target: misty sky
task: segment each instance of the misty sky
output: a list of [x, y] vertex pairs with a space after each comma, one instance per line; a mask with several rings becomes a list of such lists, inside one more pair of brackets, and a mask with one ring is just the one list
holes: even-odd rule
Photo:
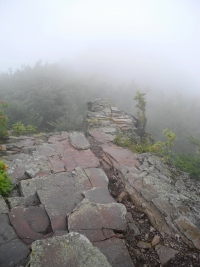
[[10, 67], [14, 70], [21, 67], [23, 63], [32, 65], [40, 59], [50, 62], [62, 62], [76, 72], [98, 74], [128, 82], [132, 79], [146, 86], [175, 90], [189, 90], [199, 92], [200, 88], [200, 0], [0, 0], [0, 71], [5, 72]]

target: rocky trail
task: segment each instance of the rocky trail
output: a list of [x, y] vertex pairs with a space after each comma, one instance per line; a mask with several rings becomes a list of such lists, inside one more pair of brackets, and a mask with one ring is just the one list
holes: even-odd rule
[[109, 100], [99, 99], [88, 104], [88, 112], [85, 119], [84, 132], [58, 133], [10, 138], [8, 143], [1, 145], [1, 157], [9, 166], [8, 172], [12, 177], [12, 181], [15, 187], [8, 198], [0, 198], [0, 266], [33, 267], [65, 266], [76, 267], [80, 266], [95, 267], [111, 266], [118, 267], [188, 266], [195, 267], [200, 265], [200, 183], [189, 179], [187, 175], [170, 166], [154, 155], [150, 154], [137, 155], [126, 149], [115, 146], [112, 141], [118, 132], [137, 135], [137, 127], [133, 117], [113, 106]]

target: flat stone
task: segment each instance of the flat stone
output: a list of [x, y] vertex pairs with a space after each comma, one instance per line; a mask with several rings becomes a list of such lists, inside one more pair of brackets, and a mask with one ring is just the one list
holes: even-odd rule
[[58, 155], [54, 155], [53, 157], [49, 159], [51, 166], [50, 168], [52, 173], [57, 173], [66, 171], [65, 170], [65, 165], [59, 157]]
[[84, 170], [90, 181], [92, 185], [92, 187], [95, 187], [106, 188], [107, 190], [109, 181], [106, 175], [101, 169], [97, 168], [90, 168], [88, 169], [84, 169]]
[[10, 221], [7, 214], [2, 213], [1, 215], [0, 213], [0, 223], [5, 223], [10, 225]]
[[181, 216], [179, 218], [175, 220], [175, 222], [179, 229], [188, 239], [188, 240], [192, 240], [192, 242], [195, 246], [196, 248], [200, 250], [200, 231], [192, 222], [187, 219], [189, 218], [183, 218], [185, 217]]
[[44, 205], [50, 219], [53, 230], [66, 230], [67, 228], [66, 219], [67, 215], [73, 211], [79, 202], [81, 202], [83, 198], [82, 192], [91, 188], [92, 186], [88, 187], [88, 180], [87, 176], [80, 180], [78, 176], [74, 174], [68, 173], [59, 173], [61, 174], [50, 175], [52, 176], [41, 178], [35, 178], [35, 187], [41, 203]]
[[50, 239], [39, 241], [35, 241], [32, 245], [31, 261], [30, 267], [41, 267], [43, 266], [48, 267], [55, 266], [64, 267], [68, 266], [73, 267], [79, 267], [83, 266], [92, 267], [111, 267], [106, 258], [98, 249], [94, 247], [86, 237], [77, 233], [72, 232], [67, 235], [54, 237]]
[[65, 151], [62, 156], [62, 162], [64, 163], [66, 171], [71, 171], [75, 169], [77, 167], [88, 168], [92, 168], [99, 167], [100, 164], [98, 159], [95, 156], [90, 150], [78, 150], [70, 148], [66, 150]]
[[31, 244], [35, 240], [43, 238], [44, 236], [43, 232], [45, 232], [50, 224], [49, 218], [48, 217], [46, 213], [42, 208], [38, 207], [34, 207], [24, 208], [19, 207], [12, 209], [9, 213], [9, 215], [10, 221], [18, 236], [27, 244]]
[[89, 132], [90, 136], [91, 136], [97, 141], [100, 143], [106, 143], [112, 141], [112, 137], [111, 136], [107, 134], [102, 132], [103, 131], [96, 129], [91, 130]]
[[140, 166], [140, 162], [139, 162], [134, 154], [130, 150], [119, 147], [113, 145], [111, 146], [103, 146], [103, 150], [109, 158], [113, 164], [116, 168], [120, 166], [120, 165], [124, 165], [128, 167], [138, 167]]
[[165, 264], [175, 257], [175, 256], [178, 252], [178, 251], [168, 247], [160, 245], [158, 245], [155, 247], [155, 251], [156, 250], [160, 260], [161, 264], [163, 265]]
[[7, 146], [9, 149], [13, 147], [16, 147], [20, 149], [24, 147], [26, 147], [33, 146], [35, 142], [34, 138], [21, 138], [23, 139], [18, 142], [13, 143], [9, 143]]
[[38, 197], [36, 193], [35, 194], [27, 196], [25, 199], [25, 203], [26, 207], [33, 206], [39, 206], [37, 205], [41, 204]]
[[0, 214], [7, 213], [8, 213], [9, 210], [7, 205], [3, 197], [0, 195]]
[[124, 205], [116, 203], [104, 204], [100, 204], [92, 203], [85, 199], [76, 207], [76, 208], [73, 213], [69, 215], [68, 220], [68, 228], [70, 231], [75, 230], [95, 230], [104, 228], [122, 231], [126, 231], [126, 218], [125, 220], [126, 213], [126, 209]]
[[30, 146], [28, 147], [24, 147], [22, 150], [23, 153], [32, 155], [33, 151], [36, 151], [36, 146]]
[[25, 197], [10, 197], [12, 198], [7, 198], [7, 200], [11, 209], [18, 206], [25, 206]]
[[77, 166], [84, 168], [92, 168], [99, 167], [100, 165], [99, 161], [95, 156], [90, 150], [84, 150], [80, 151], [77, 151], [74, 155], [74, 159], [76, 163], [76, 167]]
[[33, 179], [21, 180], [20, 183], [20, 193], [21, 191], [22, 196], [27, 197], [28, 197], [32, 195], [36, 194], [36, 183], [34, 177]]
[[0, 266], [3, 267], [17, 267], [22, 265], [25, 266], [29, 261], [29, 253], [30, 253], [28, 248], [23, 242], [18, 239], [14, 239], [9, 242], [5, 243], [0, 246]]
[[71, 132], [73, 133], [69, 133], [69, 140], [72, 146], [79, 150], [83, 150], [88, 149], [90, 148], [90, 144], [89, 143], [85, 137], [85, 135], [81, 132]]
[[85, 192], [83, 192], [83, 195], [91, 202], [102, 204], [115, 203], [116, 203], [115, 199], [112, 197], [111, 196], [108, 190], [109, 189], [103, 188], [95, 188], [95, 187]]
[[68, 141], [68, 133], [66, 132], [62, 132], [58, 134], [51, 135], [48, 140], [48, 143], [59, 143], [64, 140], [67, 141]]
[[105, 235], [104, 234], [102, 229], [99, 229], [95, 230], [76, 230], [77, 233], [78, 231], [78, 233], [83, 235], [87, 237], [91, 242], [95, 242], [100, 241], [107, 239]]
[[0, 223], [0, 245], [2, 244], [10, 241], [17, 238], [17, 236], [13, 228], [13, 226], [12, 228], [9, 224], [1, 222]]
[[125, 267], [125, 266], [129, 267], [133, 267], [134, 265], [129, 254], [127, 249], [123, 240], [115, 238], [114, 238], [99, 242], [95, 242], [94, 244], [106, 257], [109, 263], [114, 267]]

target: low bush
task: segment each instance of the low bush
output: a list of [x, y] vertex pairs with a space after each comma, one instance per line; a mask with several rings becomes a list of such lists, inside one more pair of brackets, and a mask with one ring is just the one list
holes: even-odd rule
[[15, 135], [31, 134], [38, 132], [37, 131], [37, 127], [32, 125], [25, 126], [25, 125], [20, 122], [15, 123], [12, 127], [13, 131]]
[[174, 165], [178, 166], [181, 170], [187, 172], [191, 177], [192, 178], [199, 180], [200, 180], [200, 157], [198, 157], [194, 155], [179, 154], [175, 154], [173, 158], [173, 161]]

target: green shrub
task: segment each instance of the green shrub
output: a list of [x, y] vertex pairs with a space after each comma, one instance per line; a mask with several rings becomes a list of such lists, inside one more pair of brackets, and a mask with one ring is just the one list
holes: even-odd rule
[[8, 107], [8, 104], [7, 103], [2, 101], [1, 103], [0, 101], [0, 138], [2, 137], [6, 137], [8, 134], [7, 129], [8, 119], [6, 115], [5, 116], [4, 111], [3, 109]]
[[0, 161], [0, 194], [3, 196], [7, 196], [9, 194], [13, 187], [11, 183], [11, 177], [7, 174], [6, 169], [7, 169], [7, 165], [2, 161]]
[[165, 157], [166, 160], [170, 159], [172, 155], [172, 151], [171, 149], [174, 144], [175, 138], [176, 140], [176, 135], [171, 130], [170, 132], [167, 128], [165, 129], [164, 129], [162, 133], [164, 134], [168, 141], [164, 142], [159, 141], [155, 143], [155, 144], [150, 147], [150, 152], [154, 152], [160, 154], [160, 155]]
[[27, 133], [29, 134], [38, 132], [37, 131], [37, 127], [32, 125], [25, 126], [25, 125], [20, 122], [18, 122], [14, 124], [12, 128], [14, 132], [15, 135], [22, 135]]
[[26, 132], [26, 127], [20, 122], [18, 122], [14, 124], [12, 128], [13, 128], [14, 134], [19, 135], [25, 134]]
[[144, 137], [139, 141], [133, 136], [129, 137], [119, 134], [115, 137], [114, 142], [116, 144], [120, 146], [129, 148], [132, 152], [142, 154], [140, 153], [153, 152], [157, 153], [160, 155], [165, 157], [165, 159], [169, 159], [171, 156], [172, 152], [171, 148], [174, 144], [174, 143], [176, 136], [173, 132], [168, 130], [169, 129], [165, 129], [164, 131], [163, 129], [163, 133], [167, 139], [167, 140], [168, 141], [164, 142], [159, 141], [152, 145], [152, 144], [149, 139]]
[[27, 127], [26, 125], [26, 132], [31, 134], [32, 133], [36, 133], [37, 131], [37, 127], [32, 125], [28, 125]]
[[130, 149], [132, 152], [142, 154], [140, 153], [150, 152], [150, 147], [151, 149], [152, 144], [148, 139], [144, 138], [143, 137], [141, 141], [139, 141], [133, 136], [129, 137], [121, 135], [123, 134], [119, 134], [115, 136], [114, 143], [122, 147], [126, 147]]
[[187, 172], [192, 178], [196, 179], [200, 179], [200, 157], [196, 157], [195, 155], [177, 154], [175, 154], [173, 158], [173, 161], [174, 165], [178, 166], [181, 170]]

